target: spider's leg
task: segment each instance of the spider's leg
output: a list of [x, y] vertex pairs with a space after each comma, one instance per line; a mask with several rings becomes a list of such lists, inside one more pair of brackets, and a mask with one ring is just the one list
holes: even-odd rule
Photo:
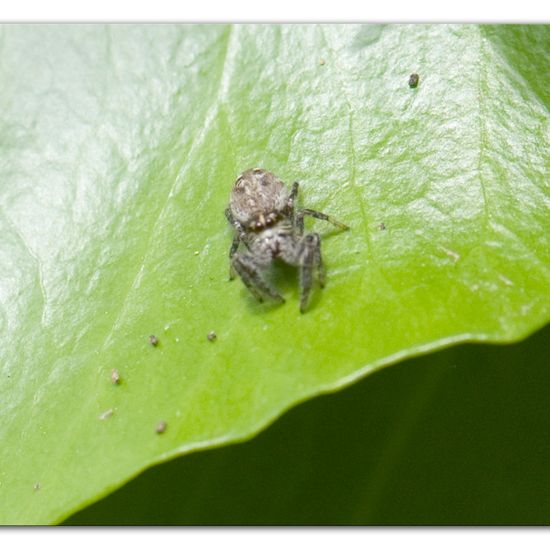
[[236, 252], [240, 243], [240, 237], [238, 233], [236, 233], [233, 238], [232, 244], [230, 248], [229, 255], [230, 265], [229, 280], [233, 280], [235, 276], [235, 272], [232, 263], [232, 259]]
[[259, 301], [263, 301], [263, 295], [267, 295], [273, 299], [282, 303], [286, 300], [269, 284], [265, 280], [262, 276], [261, 270], [265, 266], [257, 260], [252, 254], [246, 253], [237, 253], [232, 257], [231, 265], [239, 275], [244, 283], [250, 291]]
[[293, 184], [289, 198], [293, 201], [296, 199], [298, 192], [299, 188], [299, 184], [296, 180]]
[[318, 271], [319, 281], [324, 286], [324, 271], [321, 257], [320, 246], [320, 236], [316, 233], [312, 233], [304, 236], [299, 242], [298, 257], [298, 261], [300, 276], [300, 312], [304, 313], [307, 307], [311, 290], [313, 283], [313, 272], [316, 267]]
[[224, 212], [226, 217], [229, 222], [229, 223], [234, 224], [234, 219], [231, 213], [231, 211], [229, 207], [227, 208], [226, 208]]
[[295, 210], [295, 201], [297, 197], [299, 188], [299, 182], [294, 182], [288, 199], [286, 207], [287, 209], [287, 213], [290, 219], [292, 224], [294, 225]]
[[238, 249], [240, 242], [244, 240], [246, 233], [241, 223], [235, 220], [232, 215], [229, 207], [225, 211], [226, 218], [233, 226], [236, 232], [233, 238], [229, 253], [230, 264], [229, 277], [230, 281], [234, 279], [235, 275], [234, 269], [231, 261]]
[[296, 221], [295, 225], [298, 231], [298, 234], [302, 235], [304, 230], [304, 217], [307, 215], [319, 219], [327, 221], [332, 224], [340, 228], [346, 230], [350, 227], [328, 215], [321, 212], [309, 209], [302, 209], [297, 212], [296, 217]]

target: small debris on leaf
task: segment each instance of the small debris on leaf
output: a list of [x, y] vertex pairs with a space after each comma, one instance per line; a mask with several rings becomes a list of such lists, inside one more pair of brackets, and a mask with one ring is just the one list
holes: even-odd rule
[[383, 222], [381, 222], [378, 227], [381, 230], [385, 230], [386, 228], [385, 223]]
[[501, 274], [498, 275], [498, 276], [501, 281], [506, 285], [509, 286], [513, 286], [514, 284], [510, 279]]
[[322, 57], [319, 62], [319, 65], [325, 65], [326, 62], [325, 61]]
[[207, 335], [207, 339], [212, 342], [216, 340], [217, 339], [217, 335], [214, 331], [210, 331]]
[[440, 246], [439, 249], [454, 260], [456, 263], [460, 258], [460, 254], [450, 249]]
[[116, 385], [120, 383], [120, 376], [118, 371], [115, 367], [115, 369], [112, 369], [111, 375], [111, 379], [112, 383]]
[[40, 490], [41, 488], [41, 484], [38, 482], [33, 485], [33, 489], [35, 492]]
[[410, 88], [415, 88], [418, 86], [419, 80], [419, 75], [415, 73], [412, 73], [409, 78], [409, 79], [408, 83]]
[[157, 425], [155, 429], [155, 430], [157, 434], [161, 434], [165, 432], [167, 428], [167, 423], [164, 421], [160, 421]]
[[156, 347], [157, 346], [159, 342], [158, 338], [154, 335], [150, 335], [149, 338], [149, 342], [152, 346]]
[[98, 415], [100, 420], [105, 420], [109, 418], [114, 414], [114, 410], [111, 408]]

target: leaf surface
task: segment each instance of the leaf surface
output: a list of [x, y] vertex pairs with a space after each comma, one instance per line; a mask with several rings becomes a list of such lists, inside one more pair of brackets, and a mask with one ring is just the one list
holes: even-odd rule
[[[249, 438], [291, 406], [319, 393], [334, 390], [396, 360], [462, 341], [509, 341], [521, 339], [550, 318], [550, 253], [548, 169], [548, 58], [549, 27], [294, 25], [205, 25], [17, 26], [1, 27], [0, 204], [0, 312], [1, 333], [0, 522], [5, 523], [54, 523], [105, 494], [149, 466], [181, 453]], [[308, 221], [307, 229], [321, 232], [328, 279], [324, 292], [317, 291], [307, 314], [299, 314], [296, 275], [291, 269], [274, 269], [275, 282], [288, 300], [284, 306], [255, 303], [239, 281], [227, 282], [230, 235], [223, 213], [234, 178], [250, 166], [264, 166], [289, 183], [300, 181], [302, 205], [332, 214], [352, 228], [341, 234], [319, 221]], [[416, 90], [407, 85], [411, 72], [421, 75]], [[160, 421], [168, 423], [164, 434], [155, 432]], [[214, 343], [205, 337], [212, 330], [218, 335]], [[158, 347], [149, 344], [149, 335], [158, 337]], [[121, 383], [112, 383], [113, 368]]]

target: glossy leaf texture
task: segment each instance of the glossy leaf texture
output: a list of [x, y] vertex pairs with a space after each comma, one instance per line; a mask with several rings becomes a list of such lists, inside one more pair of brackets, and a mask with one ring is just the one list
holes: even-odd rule
[[[2, 78], [0, 130], [1, 332], [0, 522], [5, 523], [54, 523], [114, 489], [149, 466], [179, 454], [249, 438], [293, 405], [319, 393], [332, 391], [397, 360], [462, 341], [517, 341], [549, 320], [550, 256], [548, 168], [548, 26], [174, 25], [2, 26]], [[255, 303], [239, 281], [227, 282], [230, 232], [223, 214], [235, 176], [249, 166], [265, 166], [287, 182], [300, 181], [302, 205], [330, 213], [352, 227], [342, 234], [316, 220], [307, 224], [321, 233], [329, 283], [303, 316], [298, 312], [296, 275], [292, 270], [274, 269], [275, 280], [287, 299], [285, 306]], [[412, 71], [421, 76], [417, 88], [407, 86]], [[166, 421], [166, 431], [157, 434], [158, 423]], [[218, 335], [213, 343], [205, 337], [212, 330]], [[113, 368], [121, 379], [113, 384]]]

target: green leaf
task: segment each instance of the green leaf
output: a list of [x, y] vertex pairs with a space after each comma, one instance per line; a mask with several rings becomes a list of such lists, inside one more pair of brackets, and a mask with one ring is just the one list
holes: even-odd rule
[[[547, 88], [549, 27], [256, 25], [68, 26], [2, 26], [0, 146], [2, 150], [0, 198], [2, 276], [0, 282], [2, 336], [0, 398], [3, 421], [0, 431], [0, 522], [5, 523], [53, 523], [100, 497], [151, 465], [182, 453], [249, 438], [294, 404], [320, 393], [334, 390], [396, 360], [462, 341], [514, 341], [528, 334], [550, 319], [550, 242], [547, 183], [550, 93]], [[321, 233], [329, 283], [301, 316], [294, 271], [275, 269], [276, 279], [288, 302], [282, 307], [255, 303], [239, 281], [227, 282], [230, 232], [223, 214], [235, 176], [249, 166], [266, 166], [287, 182], [300, 181], [303, 205], [332, 214], [353, 229], [339, 234], [319, 221], [307, 223]], [[421, 75], [417, 89], [408, 88], [411, 72]], [[160, 421], [168, 423], [165, 433], [155, 433]], [[112, 369], [117, 369], [121, 383], [112, 384]], [[205, 336], [213, 329], [219, 338], [211, 343]], [[149, 344], [151, 333], [160, 339], [157, 347]]]
[[550, 514], [550, 448], [547, 435], [550, 429], [548, 408], [550, 325], [529, 338], [513, 346], [461, 345], [411, 359], [389, 369], [384, 369], [343, 391], [311, 400], [291, 410], [268, 429], [249, 442], [189, 455], [152, 468], [110, 495], [66, 520], [69, 525], [460, 525], [547, 525]]

